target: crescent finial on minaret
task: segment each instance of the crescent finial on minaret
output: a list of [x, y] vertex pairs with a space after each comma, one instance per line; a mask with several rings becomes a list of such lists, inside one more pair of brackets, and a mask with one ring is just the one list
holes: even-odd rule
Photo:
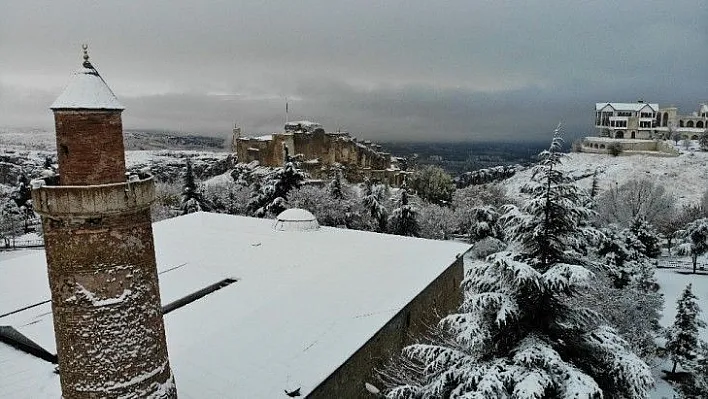
[[88, 49], [88, 45], [84, 43], [85, 44], [82, 44], [83, 53], [83, 57], [84, 61], [83, 66], [87, 68], [91, 68], [92, 66], [89, 61]]

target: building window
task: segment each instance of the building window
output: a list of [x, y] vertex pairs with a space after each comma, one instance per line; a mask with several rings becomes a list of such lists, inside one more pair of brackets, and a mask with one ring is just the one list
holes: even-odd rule
[[632, 116], [632, 112], [628, 111], [618, 111], [617, 114], [617, 116], [624, 117], [630, 117]]
[[635, 131], [632, 131], [631, 134], [631, 138], [634, 139], [636, 138], [636, 134]]
[[666, 111], [663, 115], [663, 124], [662, 126], [666, 127], [668, 122], [668, 114]]
[[688, 122], [687, 120], [686, 127], [692, 128], [693, 126], [694, 128], [694, 122], [690, 120]]
[[703, 121], [699, 121], [697, 122], [696, 123], [696, 128], [703, 128], [704, 126], [704, 125]]
[[624, 131], [616, 131], [615, 134], [615, 138], [624, 138]]

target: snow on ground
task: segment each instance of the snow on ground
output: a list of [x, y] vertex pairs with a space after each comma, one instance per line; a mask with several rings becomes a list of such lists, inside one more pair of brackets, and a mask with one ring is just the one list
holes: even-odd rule
[[[572, 171], [574, 176], [589, 176], [578, 181], [580, 186], [589, 189], [591, 185], [593, 172], [597, 169], [600, 187], [603, 191], [615, 184], [621, 185], [633, 179], [646, 178], [665, 186], [667, 190], [674, 194], [678, 207], [698, 202], [708, 186], [708, 152], [694, 152], [685, 152], [677, 157], [657, 157], [645, 155], [635, 155], [614, 157], [606, 154], [570, 153], [563, 161], [561, 168], [567, 171]], [[518, 173], [503, 183], [511, 195], [518, 195], [520, 188], [529, 181], [532, 170], [528, 169]]]

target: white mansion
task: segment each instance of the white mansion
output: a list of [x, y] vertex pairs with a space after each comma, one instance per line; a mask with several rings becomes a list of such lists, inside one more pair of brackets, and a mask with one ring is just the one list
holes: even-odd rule
[[657, 103], [646, 103], [642, 101], [634, 103], [595, 103], [595, 126], [597, 130], [598, 136], [619, 139], [653, 139], [667, 136], [671, 130], [680, 133], [683, 138], [695, 140], [708, 129], [708, 105], [704, 104], [700, 105], [698, 112], [694, 112], [690, 115], [679, 115], [677, 107], [660, 108]]

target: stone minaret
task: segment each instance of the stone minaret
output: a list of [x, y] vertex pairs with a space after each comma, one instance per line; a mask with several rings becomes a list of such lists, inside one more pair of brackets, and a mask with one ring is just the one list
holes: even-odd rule
[[121, 114], [123, 107], [90, 62], [84, 45], [84, 61], [63, 92], [50, 107], [54, 111], [59, 169], [58, 185], [36, 185], [32, 193], [35, 210], [42, 216], [60, 377], [63, 398], [176, 398], [176, 389], [168, 358], [158, 283], [150, 210], [155, 193], [151, 176], [126, 176]]

